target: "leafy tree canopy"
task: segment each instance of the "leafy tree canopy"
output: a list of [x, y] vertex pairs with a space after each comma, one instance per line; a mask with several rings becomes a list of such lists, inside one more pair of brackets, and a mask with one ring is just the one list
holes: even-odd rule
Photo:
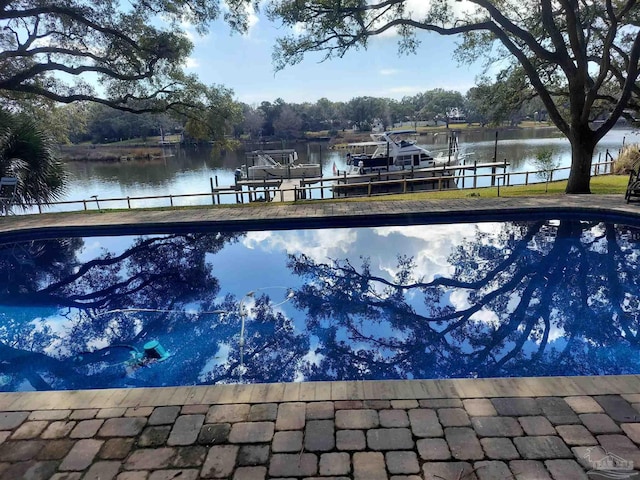
[[[502, 68], [509, 63], [520, 66], [526, 75], [527, 81], [542, 100], [550, 118], [567, 137], [572, 144], [572, 166], [567, 188], [567, 193], [589, 193], [590, 168], [595, 145], [613, 126], [629, 105], [636, 105], [640, 87], [637, 83], [640, 54], [640, 6], [637, 0], [469, 0], [459, 2], [448, 0], [432, 0], [418, 5], [426, 7], [417, 12], [409, 0], [273, 0], [269, 5], [270, 17], [281, 21], [295, 32], [280, 39], [274, 57], [276, 68], [300, 62], [306, 52], [323, 52], [326, 58], [343, 56], [350, 49], [366, 47], [370, 38], [383, 33], [397, 32], [401, 52], [413, 52], [421, 45], [416, 32], [430, 31], [445, 35], [461, 35], [462, 41], [457, 52], [459, 60], [466, 61], [484, 57], [494, 66], [497, 60]], [[590, 123], [603, 111], [608, 113], [607, 119], [596, 128]]]
[[536, 94], [529, 86], [525, 74], [521, 68], [516, 68], [512, 70], [505, 70], [498, 75], [494, 83], [486, 76], [479, 79], [477, 86], [470, 89], [467, 93], [468, 106], [471, 113], [480, 117], [482, 121], [498, 125], [508, 119]]
[[[190, 25], [201, 34], [206, 31], [208, 23], [222, 14], [220, 2], [204, 0], [134, 0], [130, 2], [74, 0], [62, 2], [31, 0], [17, 1], [1, 0], [0, 8], [0, 92], [4, 97], [21, 99], [24, 95], [34, 95], [63, 103], [90, 101], [133, 112], [176, 110], [186, 113], [187, 109], [205, 103], [207, 92], [194, 77], [185, 74], [182, 69], [193, 46], [185, 33], [185, 25]], [[246, 10], [243, 0], [227, 0], [225, 18], [232, 28], [241, 31], [246, 28]]]

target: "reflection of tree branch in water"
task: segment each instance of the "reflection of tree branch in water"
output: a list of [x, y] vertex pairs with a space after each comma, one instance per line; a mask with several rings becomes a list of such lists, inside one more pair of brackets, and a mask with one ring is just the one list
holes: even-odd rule
[[[96, 292], [65, 296], [49, 296], [53, 304], [63, 305], [78, 308], [89, 309], [98, 309], [106, 307], [112, 302], [115, 295], [122, 297], [127, 297], [155, 284], [159, 280], [167, 280], [167, 274], [152, 274], [148, 272], [140, 272], [129, 277], [125, 281], [114, 283], [108, 287]], [[97, 298], [99, 299], [93, 301], [89, 301]]]
[[[130, 318], [122, 315], [97, 316], [103, 309], [143, 305], [151, 307], [173, 307], [197, 300], [201, 302], [215, 299], [219, 291], [218, 279], [213, 276], [205, 255], [215, 253], [243, 233], [213, 233], [132, 238], [130, 247], [117, 255], [104, 251], [97, 257], [84, 262], [77, 260], [84, 244], [83, 239], [36, 241], [35, 247], [22, 251], [35, 255], [32, 259], [15, 257], [5, 248], [0, 254], [3, 269], [9, 276], [18, 270], [19, 276], [0, 278], [0, 301], [5, 307], [0, 313], [4, 317], [2, 321], [17, 327], [0, 336], [0, 342], [8, 343], [18, 327], [28, 335], [38, 336], [40, 344], [34, 347], [21, 340], [17, 351], [23, 355], [5, 356], [0, 371], [11, 371], [11, 383], [26, 380], [36, 388], [82, 388], [90, 386], [103, 386], [148, 385], [147, 379], [168, 369], [147, 369], [128, 377], [124, 369], [101, 360], [82, 368], [74, 362], [75, 353], [92, 350], [91, 345], [129, 344], [141, 349], [144, 342], [181, 327], [179, 315]], [[64, 335], [59, 338], [54, 331], [42, 332], [33, 318], [58, 316], [70, 322]], [[197, 354], [186, 357], [194, 369], [203, 368], [194, 361], [203, 356]], [[59, 359], [37, 352], [54, 346]], [[31, 358], [28, 369], [19, 358]], [[62, 306], [78, 308], [67, 312], [58, 310]], [[12, 269], [11, 264], [20, 261], [21, 269]], [[19, 305], [24, 308], [14, 309], [11, 305]], [[180, 354], [185, 349], [175, 349]]]
[[[373, 275], [364, 275], [358, 272], [347, 259], [343, 262], [346, 267], [341, 265], [340, 261], [334, 261], [332, 265], [324, 264], [314, 264], [314, 266], [320, 273], [324, 271], [333, 275], [338, 272], [351, 277], [357, 278], [363, 281], [379, 283], [397, 290], [409, 290], [417, 288], [424, 289], [440, 286], [445, 287], [452, 287], [471, 290], [480, 288], [484, 286], [490, 281], [495, 279], [495, 277], [517, 261], [527, 249], [532, 238], [538, 233], [544, 222], [536, 222], [527, 230], [527, 234], [523, 237], [511, 251], [511, 253], [492, 270], [487, 273], [483, 278], [474, 282], [466, 282], [453, 278], [439, 277], [429, 282], [417, 282], [405, 284], [396, 283], [385, 278]], [[297, 257], [291, 255], [292, 263], [297, 264], [311, 261], [306, 255], [302, 254]], [[300, 270], [295, 272], [305, 274], [304, 270]]]
[[107, 266], [116, 265], [140, 252], [150, 253], [150, 247], [159, 242], [164, 244], [177, 236], [170, 236], [159, 239], [157, 238], [150, 238], [145, 240], [141, 240], [135, 246], [128, 249], [118, 256], [109, 256], [105, 258], [96, 258], [81, 265], [73, 275], [70, 275], [59, 281], [51, 284], [40, 291], [44, 292], [51, 292], [60, 290], [63, 287], [81, 278], [94, 268], [98, 268], [102, 269]]
[[[616, 232], [611, 225], [607, 225], [606, 234], [607, 247], [610, 253], [606, 258], [607, 279], [613, 300], [611, 306], [618, 322], [624, 330], [627, 340], [631, 343], [638, 345], [638, 324], [635, 325], [635, 334], [632, 330], [632, 320], [630, 317], [630, 312], [623, 309], [626, 295], [621, 284], [621, 277], [626, 278], [634, 274], [626, 268], [627, 262], [623, 262], [625, 255], [617, 241]], [[639, 309], [635, 309], [637, 319]], [[638, 299], [636, 290], [635, 295], [637, 304]], [[617, 257], [621, 260], [616, 262]], [[632, 261], [627, 263], [631, 265]], [[630, 293], [634, 290], [628, 290]]]
[[[524, 345], [529, 338], [538, 322], [542, 319], [545, 326], [544, 339], [537, 353], [533, 358], [539, 359], [542, 354], [547, 343], [550, 328], [549, 317], [553, 294], [562, 281], [562, 272], [567, 263], [568, 257], [562, 256], [558, 253], [555, 257], [547, 257], [544, 262], [551, 266], [549, 276], [539, 272], [531, 281], [512, 316], [515, 317], [510, 333], [514, 331], [525, 321], [525, 328], [520, 332], [519, 337], [511, 351], [503, 356], [500, 360], [496, 362], [495, 368], [500, 369], [510, 360], [514, 358], [521, 352]], [[533, 312], [525, 318], [526, 310], [530, 303], [536, 289], [541, 291], [538, 306]], [[503, 334], [497, 341], [504, 340], [507, 335]], [[554, 259], [560, 260], [559, 264], [552, 263]]]
[[[568, 265], [570, 245], [556, 240], [550, 250], [535, 266], [535, 273], [530, 278], [521, 295], [515, 310], [510, 314], [507, 322], [502, 324], [492, 336], [492, 343], [486, 347], [484, 352], [478, 352], [474, 369], [479, 368], [485, 361], [489, 352], [517, 330], [524, 323], [524, 327], [519, 334], [514, 346], [495, 366], [499, 368], [520, 353], [522, 348], [545, 311], [548, 317], [553, 294], [562, 281], [564, 272]], [[572, 226], [565, 223], [560, 224], [556, 238], [571, 238]], [[536, 292], [539, 292], [538, 307], [532, 312], [527, 315], [527, 311]]]
[[[429, 282], [413, 280], [413, 259], [400, 259], [393, 279], [371, 274], [367, 258], [359, 271], [346, 260], [317, 264], [304, 255], [290, 257], [291, 270], [309, 280], [297, 297], [299, 306], [308, 308], [308, 328], [325, 341], [321, 351], [328, 356], [333, 348], [337, 355], [362, 359], [368, 347], [373, 353], [384, 348], [389, 367], [406, 361], [407, 372], [417, 369], [445, 370], [451, 375], [509, 375], [515, 372], [561, 372], [569, 364], [578, 371], [595, 373], [615, 363], [595, 351], [602, 344], [637, 344], [638, 334], [625, 302], [635, 302], [640, 278], [625, 265], [634, 261], [631, 255], [621, 253], [613, 225], [565, 219], [561, 220], [509, 225], [495, 237], [477, 230], [475, 240], [465, 241], [448, 258], [456, 273], [450, 278], [437, 278]], [[424, 315], [414, 310], [405, 297], [406, 293], [420, 289], [428, 312]], [[326, 336], [333, 328], [343, 330], [353, 345], [336, 343], [334, 336]], [[601, 246], [605, 238], [611, 243], [608, 258]], [[598, 278], [608, 276], [608, 289], [604, 289]], [[372, 356], [371, 369], [382, 368]], [[552, 328], [561, 333], [551, 342]], [[606, 315], [607, 309], [614, 312], [614, 321]], [[463, 294], [453, 301], [453, 293]], [[565, 349], [565, 342], [574, 347]]]
[[[169, 270], [168, 266], [157, 274], [151, 269], [133, 273], [127, 278], [121, 280], [123, 265], [128, 261], [133, 262], [136, 257], [149, 258], [179, 242], [198, 241], [197, 237], [192, 238], [182, 235], [167, 236], [142, 239], [119, 255], [115, 256], [108, 255], [88, 261], [69, 273], [60, 271], [57, 278], [50, 279], [46, 286], [24, 284], [17, 292], [14, 288], [10, 294], [0, 296], [4, 305], [54, 305], [81, 308], [102, 308], [120, 298], [125, 298], [144, 289], [163, 277], [165, 282], [171, 278], [175, 278], [182, 273]], [[76, 284], [80, 281], [91, 283], [90, 288], [83, 288]], [[73, 289], [82, 290], [76, 294]]]

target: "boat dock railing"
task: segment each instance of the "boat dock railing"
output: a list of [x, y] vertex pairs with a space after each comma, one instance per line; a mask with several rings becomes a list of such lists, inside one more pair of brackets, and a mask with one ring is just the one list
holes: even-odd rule
[[[219, 186], [216, 178], [210, 178], [210, 191], [201, 193], [117, 197], [113, 198], [100, 198], [94, 195], [88, 199], [50, 202], [49, 204], [35, 203], [28, 205], [26, 213], [43, 213], [44, 209], [63, 207], [54, 211], [79, 211], [86, 210], [152, 208], [259, 202], [280, 202], [334, 198], [333, 187], [366, 189], [365, 195], [371, 196], [376, 195], [374, 186], [396, 186], [394, 193], [410, 193], [416, 183], [433, 183], [433, 191], [445, 189], [447, 181], [456, 181], [458, 188], [476, 188], [484, 179], [488, 179], [488, 184], [500, 187], [519, 185], [542, 184], [553, 181], [562, 172], [568, 171], [571, 167], [561, 167], [548, 170], [517, 172], [506, 172], [505, 162], [495, 162], [488, 164], [472, 164], [443, 167], [452, 174], [429, 177], [410, 178], [410, 169], [406, 171], [404, 178], [381, 179], [396, 174], [386, 172], [367, 175], [366, 181], [346, 184], [339, 182], [345, 180], [345, 175], [322, 177], [283, 182], [283, 179], [243, 180], [229, 186]], [[611, 174], [614, 161], [605, 161], [592, 164], [592, 176]], [[482, 174], [477, 172], [481, 165], [492, 169], [491, 173]], [[535, 180], [545, 173], [546, 180]], [[456, 174], [452, 171], [461, 171], [462, 175]], [[437, 167], [433, 170], [444, 170]], [[469, 172], [474, 175], [465, 175]]]

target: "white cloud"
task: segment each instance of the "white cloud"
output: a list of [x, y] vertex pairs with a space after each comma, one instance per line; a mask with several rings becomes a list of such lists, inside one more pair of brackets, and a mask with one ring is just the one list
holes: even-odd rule
[[294, 34], [298, 35], [302, 35], [306, 33], [307, 32], [305, 24], [300, 22], [297, 22], [293, 27], [292, 29]]
[[259, 18], [252, 6], [251, 8], [250, 6], [250, 10], [248, 14], [248, 26], [249, 32], [251, 31], [254, 26], [258, 24], [259, 20]]
[[469, 301], [469, 290], [454, 290], [451, 294], [449, 298], [452, 306], [454, 307], [456, 311], [460, 311], [465, 310], [471, 307], [471, 303]]
[[183, 35], [194, 45], [201, 45], [206, 43], [210, 35], [206, 34], [202, 34], [198, 32], [195, 27], [192, 23], [185, 20], [180, 21], [180, 26], [183, 32]]
[[185, 61], [185, 68], [190, 69], [195, 69], [201, 66], [199, 62], [196, 58], [192, 57], [188, 57]]
[[379, 69], [379, 74], [385, 76], [397, 75], [400, 71], [396, 69], [381, 69], [380, 71]]

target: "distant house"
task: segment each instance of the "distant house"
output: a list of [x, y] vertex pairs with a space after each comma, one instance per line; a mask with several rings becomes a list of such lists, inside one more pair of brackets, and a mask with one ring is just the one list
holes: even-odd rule
[[[381, 119], [374, 119], [372, 123], [371, 124], [371, 131], [375, 133], [381, 132], [385, 131], [385, 126]], [[354, 132], [356, 132], [360, 131], [360, 129], [357, 124], [353, 124], [352, 128], [350, 129]]]
[[448, 123], [453, 124], [460, 124], [467, 123], [466, 115], [457, 107], [453, 107], [447, 111], [447, 115]]

